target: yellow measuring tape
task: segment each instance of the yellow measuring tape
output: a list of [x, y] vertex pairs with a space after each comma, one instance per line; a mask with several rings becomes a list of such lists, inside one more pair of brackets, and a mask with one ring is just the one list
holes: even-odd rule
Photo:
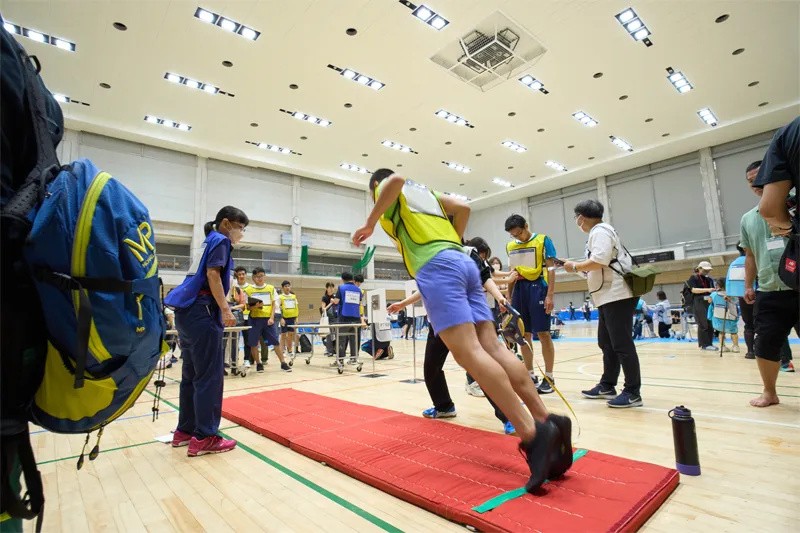
[[525, 328], [519, 312], [510, 305], [506, 305], [507, 312], [501, 321], [501, 333], [505, 339], [516, 343], [520, 345], [527, 345], [531, 351], [534, 362], [544, 378], [550, 385], [570, 411], [574, 419], [577, 426], [577, 436], [573, 438], [574, 443], [579, 440], [581, 433], [581, 427], [577, 416], [572, 406], [547, 375], [537, 361], [532, 344], [525, 339]]

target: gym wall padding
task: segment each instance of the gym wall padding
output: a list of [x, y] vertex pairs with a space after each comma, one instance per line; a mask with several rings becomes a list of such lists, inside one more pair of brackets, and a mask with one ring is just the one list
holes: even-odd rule
[[482, 514], [475, 512], [473, 508], [495, 497], [523, 486], [529, 475], [526, 463], [519, 451], [517, 438], [466, 427], [439, 420], [431, 420], [290, 389], [283, 389], [228, 398], [222, 403], [224, 417], [363, 482], [443, 517], [485, 531], [538, 531], [542, 533], [636, 531], [658, 508], [677, 486], [680, 475], [672, 469], [591, 451], [576, 461], [572, 469], [561, 479], [547, 483], [537, 495], [526, 494]]

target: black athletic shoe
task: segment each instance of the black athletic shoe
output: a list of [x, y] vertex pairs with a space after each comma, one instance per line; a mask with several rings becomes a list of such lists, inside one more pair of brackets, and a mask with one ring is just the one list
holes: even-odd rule
[[[544, 377], [541, 383], [537, 388], [537, 392], [540, 394], [550, 394], [554, 392], [554, 390], [550, 384]], [[554, 382], [554, 379], [550, 380]]]
[[548, 480], [553, 480], [558, 478], [571, 468], [573, 461], [573, 456], [571, 438], [572, 423], [570, 418], [565, 416], [550, 414], [547, 420], [551, 422], [557, 428], [559, 435], [559, 440], [554, 450], [548, 476]]
[[285, 372], [292, 372], [292, 367], [290, 367], [287, 363], [283, 362], [281, 364], [281, 370]]
[[755, 359], [756, 357], [754, 353], [750, 352], [749, 352], [745, 355], [745, 359]]
[[257, 373], [264, 373], [264, 365], [260, 363], [259, 362], [256, 366], [256, 369]]
[[532, 494], [536, 492], [547, 479], [551, 468], [551, 460], [554, 451], [557, 447], [558, 439], [558, 430], [551, 422], [547, 421], [543, 423], [535, 422], [536, 436], [533, 441], [526, 444], [522, 443], [519, 445], [524, 451], [526, 456], [526, 460], [531, 472], [531, 475], [525, 487], [527, 491]]

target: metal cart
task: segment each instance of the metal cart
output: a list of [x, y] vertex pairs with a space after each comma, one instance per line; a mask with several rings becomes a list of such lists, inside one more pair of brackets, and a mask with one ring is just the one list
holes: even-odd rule
[[[225, 327], [223, 330], [224, 358], [230, 353], [230, 342], [238, 342], [239, 332], [250, 329], [250, 326], [235, 326], [233, 327]], [[244, 364], [244, 354], [237, 349], [237, 357], [236, 364], [237, 372], [233, 374], [245, 378], [247, 373], [247, 369]], [[174, 335], [178, 336], [178, 332], [176, 329], [166, 330], [166, 335]]]
[[[342, 333], [342, 328], [360, 328], [361, 324], [335, 324], [321, 325], [317, 323], [308, 323], [306, 324], [300, 324], [290, 325], [287, 327], [295, 329], [298, 339], [294, 344], [293, 351], [289, 356], [289, 366], [293, 366], [296, 357], [303, 357], [302, 353], [298, 355], [297, 350], [299, 343], [299, 336], [302, 332], [311, 336], [311, 353], [305, 356], [306, 365], [310, 363], [315, 353], [315, 337], [321, 337], [320, 329], [337, 330], [336, 336], [350, 336], [357, 337], [356, 332], [346, 333]], [[336, 354], [335, 359], [331, 366], [337, 368], [339, 374], [344, 373], [345, 361], [347, 358], [347, 363], [356, 367], [357, 372], [361, 372], [363, 367], [363, 363], [360, 359], [360, 347], [358, 347], [357, 356], [355, 360], [347, 357], [341, 358]]]

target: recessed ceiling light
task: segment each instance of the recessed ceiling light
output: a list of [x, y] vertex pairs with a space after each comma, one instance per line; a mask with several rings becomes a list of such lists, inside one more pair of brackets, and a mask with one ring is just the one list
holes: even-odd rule
[[441, 109], [435, 113], [436, 116], [444, 119], [453, 124], [460, 126], [473, 127], [466, 119], [448, 111]]
[[554, 161], [550, 160], [549, 160], [545, 162], [545, 165], [551, 168], [562, 171], [567, 171], [566, 167]]
[[332, 125], [332, 124], [329, 120], [317, 117], [313, 115], [298, 111], [293, 111], [282, 109], [280, 111], [289, 115], [297, 119], [324, 127], [328, 127]]
[[277, 145], [266, 143], [261, 142], [245, 141], [248, 144], [250, 144], [264, 150], [268, 150], [277, 153], [286, 154], [301, 155], [286, 147], [282, 147]]
[[450, 162], [442, 161], [442, 164], [446, 165], [449, 168], [460, 172], [467, 173], [471, 172], [470, 168], [455, 162]]
[[505, 147], [515, 152], [522, 153], [526, 152], [527, 148], [518, 144], [518, 143], [508, 140], [501, 142], [501, 144]]
[[745, 51], [745, 49], [744, 48], [740, 48], [735, 50], [732, 52], [732, 55], [739, 55]]
[[574, 145], [568, 145], [567, 147], [568, 149], [572, 149], [576, 146]]
[[258, 124], [256, 123], [250, 123], [250, 126], [253, 127], [258, 127]]
[[455, 193], [447, 192], [443, 193], [459, 200], [466, 202], [471, 200], [467, 197], [467, 196]]
[[573, 114], [573, 117], [577, 120], [582, 124], [588, 127], [594, 127], [598, 125], [597, 121], [583, 111], [580, 111]]
[[198, 7], [195, 12], [194, 17], [202, 21], [216, 26], [228, 32], [237, 34], [248, 40], [254, 41], [259, 38], [260, 32], [233, 20], [219, 15], [209, 10]]
[[363, 155], [362, 153], [362, 157], [368, 157], [368, 154], [364, 153]]
[[441, 30], [450, 23], [449, 21], [435, 12], [430, 8], [424, 5], [416, 7], [409, 2], [400, 2], [414, 10], [412, 13], [417, 19], [426, 23], [430, 26], [437, 30]]
[[624, 100], [628, 99], [628, 95], [623, 95], [619, 97], [619, 100], [623, 101]]
[[509, 166], [508, 168], [507, 166], [508, 170], [513, 170], [514, 168], [513, 166]]
[[229, 68], [233, 66], [233, 64], [231, 61], [225, 60], [226, 61], [222, 61], [222, 65], [227, 68]]
[[451, 145], [452, 143], [451, 141], [447, 141], [446, 140], [445, 145]]
[[100, 87], [106, 89], [110, 89], [111, 87], [111, 85], [103, 82], [99, 84]]
[[190, 78], [167, 72], [163, 78], [172, 83], [181, 84], [193, 89], [199, 89], [208, 94], [216, 94], [221, 92], [219, 88], [211, 84], [199, 82]]
[[345, 108], [349, 108], [348, 109], [353, 107], [351, 103], [345, 103], [344, 106]]
[[748, 87], [752, 87], [756, 86], [761, 82], [757, 81], [753, 81], [748, 84]]
[[405, 145], [388, 140], [384, 140], [381, 144], [382, 146], [403, 152], [408, 153], [412, 153], [416, 154], [417, 152], [414, 151], [409, 147]]
[[506, 188], [511, 188], [515, 186], [511, 183], [501, 178], [493, 178], [492, 183], [499, 185]]
[[541, 128], [537, 129], [537, 133], [538, 132], [540, 133], [545, 131], [545, 129], [544, 128]]
[[487, 193], [488, 191], [487, 190], [483, 190], [482, 193]]
[[349, 36], [353, 36], [357, 35], [357, 29], [355, 28], [349, 28], [346, 30], [346, 34]]
[[666, 137], [670, 136], [670, 133], [666, 133], [662, 134], [662, 137]]
[[525, 75], [519, 79], [520, 83], [521, 83], [532, 90], [541, 92], [544, 94], [550, 94], [544, 87], [542, 82], [536, 79], [530, 75]]
[[418, 128], [413, 127], [412, 127], [408, 130], [413, 132], [418, 130], [416, 129]]
[[715, 19], [715, 22], [719, 24], [720, 23], [722, 23], [728, 20], [729, 16], [728, 14], [723, 14]]
[[629, 8], [616, 15], [618, 22], [624, 27], [628, 34], [632, 36], [634, 40], [644, 42], [647, 47], [651, 46], [652, 42], [648, 39], [650, 32], [646, 26], [633, 9]]
[[758, 103], [758, 107], [764, 107], [768, 105], [770, 103], [768, 102], [763, 102], [759, 104]]
[[296, 84], [290, 84], [289, 87], [292, 90], [296, 90], [300, 87]]
[[713, 113], [709, 108], [704, 108], [697, 112], [698, 116], [708, 125], [713, 127], [717, 125], [718, 121], [716, 117]]
[[667, 70], [668, 74], [667, 78], [679, 93], [683, 94], [688, 92], [694, 88], [682, 72], [677, 72], [672, 69], [672, 67], [668, 67]]
[[180, 123], [167, 119], [160, 118], [150, 115], [148, 115], [143, 118], [147, 123], [158, 124], [167, 127], [173, 128], [188, 132], [193, 128], [186, 124]]
[[648, 118], [644, 120], [646, 121], [644, 122], [649, 123], [651, 122], [655, 119], [651, 118]]
[[350, 80], [355, 81], [361, 85], [366, 86], [374, 90], [379, 91], [385, 87], [385, 84], [365, 74], [361, 73], [349, 68], [339, 68], [329, 63], [328, 67], [333, 70], [337, 71], [343, 77]]
[[339, 165], [341, 168], [362, 174], [371, 174], [371, 171], [359, 166], [346, 163], [343, 163]]
[[28, 28], [22, 27], [10, 21], [4, 21], [3, 27], [8, 32], [17, 35], [23, 36], [35, 41], [45, 44], [49, 44], [63, 50], [73, 52], [76, 50], [76, 45], [68, 40], [48, 35], [42, 32]]
[[622, 150], [632, 152], [633, 150], [631, 145], [625, 141], [619, 138], [614, 136], [610, 136], [611, 142], [616, 146]]
[[306, 136], [301, 136], [300, 139], [302, 140], [306, 140], [309, 138]]
[[513, 117], [516, 116], [516, 112], [509, 112], [508, 115], [509, 117]]
[[51, 93], [54, 99], [59, 102], [62, 103], [68, 103], [72, 100], [69, 97], [61, 94], [55, 93]]
[[114, 28], [120, 31], [127, 31], [128, 27], [124, 24], [119, 22], [114, 22], [113, 25]]
[[593, 75], [593, 78], [598, 79], [602, 77], [603, 77], [604, 74], [602, 72], [598, 72]]
[[587, 159], [589, 160], [593, 160], [596, 158], [593, 156], [591, 156]]
[[475, 155], [476, 157], [480, 157], [483, 155], [480, 153], [476, 153]]

